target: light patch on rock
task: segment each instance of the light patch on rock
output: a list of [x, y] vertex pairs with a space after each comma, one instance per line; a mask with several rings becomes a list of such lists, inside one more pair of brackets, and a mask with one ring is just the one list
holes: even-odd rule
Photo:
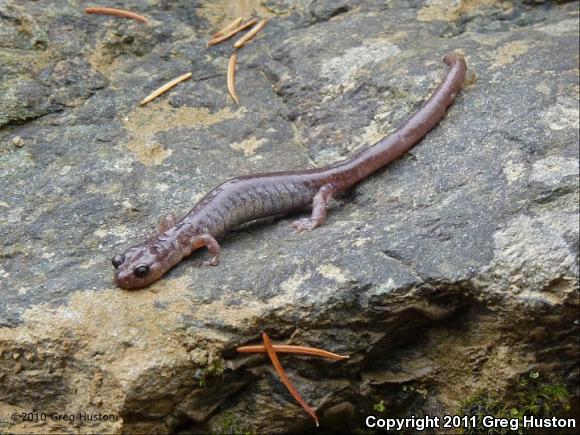
[[117, 160], [113, 163], [113, 168], [119, 171], [120, 172], [131, 173], [133, 169], [132, 166], [134, 159], [132, 156], [128, 155], [124, 156], [124, 157]]
[[[79, 265], [80, 268], [83, 269], [88, 269], [97, 265], [99, 265], [99, 267], [102, 263], [102, 259], [93, 259]], [[99, 249], [103, 248], [102, 247], [101, 243], [100, 245], [99, 243]]]
[[109, 232], [103, 229], [99, 229], [94, 232], [94, 235], [100, 238], [103, 238], [107, 236]]
[[0, 207], [7, 208], [8, 208], [11, 206], [7, 203], [2, 201], [0, 201]]
[[[91, 66], [100, 73], [110, 79], [114, 76], [116, 71], [118, 68], [118, 62], [108, 48], [107, 44], [100, 41], [96, 43], [94, 48], [88, 56], [87, 59]], [[108, 30], [105, 36], [106, 40], [114, 40], [115, 34], [112, 30]], [[114, 84], [113, 80], [109, 86], [114, 89], [119, 89]]]
[[543, 81], [538, 84], [535, 87], [536, 90], [544, 95], [548, 95], [548, 97], [551, 93], [552, 92], [551, 87], [546, 81]]
[[210, 364], [214, 360], [214, 356], [210, 354], [209, 350], [196, 348], [191, 351], [189, 355], [190, 360], [195, 364], [199, 366], [206, 366]]
[[338, 267], [334, 265], [330, 264], [326, 264], [318, 267], [317, 270], [323, 277], [333, 280], [339, 283], [344, 283], [349, 281], [348, 277], [344, 275], [343, 270]]
[[377, 287], [376, 288], [372, 293], [373, 295], [378, 296], [390, 293], [391, 292], [397, 288], [397, 286], [393, 278], [388, 278], [388, 280], [384, 283]]
[[24, 149], [19, 149], [12, 153], [0, 155], [0, 167], [3, 173], [12, 173], [22, 169], [32, 168], [36, 166], [36, 158], [28, 151]]
[[341, 156], [336, 148], [330, 148], [326, 149], [320, 150], [314, 159], [314, 163], [315, 167], [318, 167], [331, 164], [339, 161], [344, 159], [344, 156]]
[[230, 143], [230, 147], [235, 150], [243, 151], [245, 156], [248, 157], [253, 155], [257, 149], [268, 141], [265, 139], [258, 139], [253, 136], [241, 142], [235, 142], [231, 144]]
[[417, 367], [411, 367], [406, 364], [402, 371], [389, 371], [391, 370], [384, 371], [380, 370], [370, 371], [366, 371], [361, 374], [364, 381], [372, 385], [396, 384], [400, 384], [424, 378], [429, 375], [434, 371], [433, 365], [429, 365], [425, 366], [425, 360], [421, 359], [416, 364], [412, 364]]
[[[564, 291], [560, 293], [549, 291], [537, 291], [523, 290], [518, 295], [520, 299], [523, 299], [529, 302], [533, 302], [546, 303], [550, 305], [557, 305], [562, 303], [566, 299], [568, 291]], [[574, 279], [563, 279], [562, 282], [570, 281], [569, 290], [571, 291], [573, 286], [572, 281]]]
[[381, 64], [385, 62], [390, 58], [397, 55], [400, 51], [398, 46], [387, 43], [382, 39], [374, 41], [367, 41], [361, 46], [349, 48], [341, 55], [323, 61], [321, 68], [321, 76], [326, 77], [330, 83], [337, 85], [342, 85], [344, 90], [352, 89], [355, 85], [355, 81], [350, 80], [362, 69], [367, 70], [377, 64]]
[[538, 27], [538, 31], [539, 30], [548, 34], [551, 36], [564, 36], [568, 34], [578, 34], [578, 22], [577, 17], [573, 19], [563, 20], [556, 23]]
[[453, 1], [447, 0], [428, 0], [422, 8], [418, 11], [417, 18], [420, 21], [430, 22], [431, 21], [455, 21], [464, 15], [469, 14], [478, 9], [482, 9], [485, 7], [497, 6], [502, 8], [505, 14], [513, 10], [513, 5], [509, 2], [505, 1], [491, 0], [457, 0]]
[[284, 281], [280, 285], [281, 289], [286, 293], [293, 293], [297, 292], [303, 282], [310, 278], [311, 274], [309, 273], [304, 274], [295, 274]]
[[391, 114], [391, 110], [387, 109], [383, 112], [380, 112], [376, 114], [370, 124], [366, 127], [363, 130], [361, 137], [360, 142], [362, 146], [369, 146], [377, 142], [382, 139], [386, 135], [385, 130], [385, 119]]
[[578, 163], [576, 160], [557, 156], [550, 156], [534, 163], [532, 167], [533, 169], [530, 178], [533, 181], [539, 182], [549, 186], [558, 186], [562, 184], [564, 178], [570, 176], [574, 176], [578, 177], [579, 173]]
[[190, 204], [195, 204], [205, 196], [205, 193], [203, 192], [195, 192], [191, 197]]
[[245, 0], [241, 1], [221, 0], [214, 0], [210, 2], [202, 2], [196, 10], [199, 15], [207, 20], [215, 26], [214, 32], [228, 25], [235, 17], [250, 17], [257, 16], [261, 18], [267, 18], [273, 16], [272, 10], [263, 5], [263, 0]]
[[[197, 320], [210, 322], [216, 319], [223, 319], [226, 325], [231, 327], [240, 328], [244, 327], [260, 318], [261, 314], [275, 307], [290, 303], [288, 297], [280, 295], [265, 303], [257, 301], [245, 300], [243, 305], [227, 305], [221, 300], [199, 305], [193, 314]], [[204, 335], [212, 334], [212, 340], [227, 342], [227, 336], [216, 336], [216, 331], [209, 329], [204, 330]]]
[[125, 241], [130, 233], [129, 229], [124, 225], [119, 225], [121, 226], [109, 227], [108, 232], [108, 234], [110, 234], [115, 237], [116, 241], [121, 242]]
[[[126, 292], [119, 289], [110, 289], [98, 292], [83, 291], [73, 294], [66, 306], [52, 308], [47, 304], [35, 305], [23, 314], [24, 325], [18, 328], [20, 337], [32, 343], [50, 343], [55, 336], [74, 336], [80, 346], [76, 358], [92, 362], [97, 354], [101, 356], [96, 364], [102, 365], [104, 370], [111, 370], [112, 375], [127, 380], [127, 372], [123, 370], [117, 371], [112, 366], [119, 364], [119, 357], [132, 353], [136, 355], [132, 362], [133, 370], [142, 373], [158, 357], [174, 363], [187, 360], [187, 354], [183, 347], [174, 341], [175, 332], [179, 330], [180, 316], [191, 313], [191, 305], [189, 301], [189, 286], [183, 278], [162, 280], [154, 286], [167, 300], [167, 309], [159, 310], [154, 303], [159, 298], [158, 294], [151, 291]], [[132, 385], [130, 379], [127, 388], [141, 388], [136, 384]], [[0, 333], [5, 333], [8, 328], [1, 328]], [[39, 345], [38, 351], [42, 352], [43, 345]]]
[[580, 126], [579, 117], [580, 115], [577, 103], [573, 98], [562, 97], [558, 97], [556, 103], [545, 110], [543, 114], [544, 121], [551, 130], [557, 131], [569, 128], [577, 130]]
[[173, 151], [169, 149], [165, 149], [162, 144], [150, 142], [145, 142], [136, 147], [129, 147], [135, 154], [139, 161], [145, 165], [145, 166], [160, 165], [165, 159], [171, 155]]
[[83, 318], [81, 313], [75, 310], [69, 309], [70, 310], [65, 310], [58, 312], [62, 319], [78, 321], [81, 321]]
[[155, 189], [161, 192], [165, 192], [165, 191], [169, 190], [170, 186], [168, 184], [164, 183], [158, 183], [155, 185]]
[[22, 207], [16, 207], [9, 210], [8, 213], [6, 220], [9, 223], [17, 223], [22, 221], [22, 217], [23, 209]]
[[361, 247], [372, 242], [373, 239], [369, 237], [364, 237], [357, 239], [353, 244], [353, 246], [357, 247]]
[[125, 146], [132, 152], [136, 159], [146, 166], [159, 165], [172, 154], [172, 150], [168, 150], [153, 139], [157, 133], [172, 129], [183, 128], [200, 128], [215, 124], [221, 121], [241, 117], [245, 110], [243, 107], [234, 111], [228, 107], [211, 114], [208, 109], [186, 107], [172, 108], [166, 100], [154, 101], [147, 105], [138, 107], [122, 119], [131, 139]]
[[554, 283], [563, 279], [576, 276], [575, 256], [568, 243], [564, 238], [564, 234], [574, 234], [578, 239], [577, 219], [571, 215], [559, 215], [555, 213], [547, 213], [540, 217], [534, 217], [522, 216], [514, 219], [508, 227], [495, 233], [494, 237], [495, 252], [493, 260], [483, 273], [483, 278], [491, 289], [499, 293], [512, 292], [516, 293], [550, 291]]
[[[95, 355], [101, 355], [96, 363], [126, 384], [125, 391], [140, 388], [151, 389], [139, 381], [146, 370], [154, 365], [158, 366], [187, 364], [188, 357], [187, 352], [176, 340], [179, 335], [182, 316], [191, 314], [190, 285], [184, 278], [162, 280], [154, 285], [158, 292], [148, 291], [126, 292], [116, 288], [97, 292], [83, 291], [73, 294], [66, 306], [52, 308], [47, 304], [35, 305], [23, 314], [24, 325], [19, 328], [18, 335], [32, 343], [49, 343], [54, 336], [72, 336], [80, 345], [75, 358], [93, 362]], [[161, 310], [155, 307], [155, 303], [162, 294], [168, 308]], [[6, 328], [1, 328], [0, 333], [4, 333]], [[132, 370], [125, 370], [129, 364]], [[39, 345], [40, 353], [43, 346]]]
[[504, 165], [503, 170], [504, 175], [509, 183], [510, 184], [520, 179], [524, 175], [526, 168], [522, 163], [518, 163], [508, 159]]
[[490, 68], [498, 68], [512, 63], [515, 59], [529, 51], [529, 47], [525, 43], [521, 41], [514, 41], [506, 44], [499, 48], [493, 55], [494, 60]]
[[15, 136], [14, 138], [13, 136], [12, 143], [17, 147], [23, 147], [24, 145], [25, 144], [23, 139], [19, 136]]
[[256, 162], [264, 159], [264, 156], [257, 154], [259, 155], [254, 155], [251, 159], [251, 161]]

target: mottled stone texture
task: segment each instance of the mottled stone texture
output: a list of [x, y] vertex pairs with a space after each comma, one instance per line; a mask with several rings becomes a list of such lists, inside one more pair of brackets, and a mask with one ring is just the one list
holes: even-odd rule
[[[361, 428], [374, 403], [384, 401], [386, 416], [455, 413], [461, 401], [483, 388], [506, 396], [518, 375], [533, 370], [562, 380], [574, 396], [578, 382], [578, 20], [576, 3], [489, 1], [157, 1], [106, 1], [101, 4], [127, 8], [150, 17], [149, 24], [83, 13], [86, 2], [0, 0], [0, 432], [218, 432], [250, 430], [261, 434], [311, 429], [313, 424], [282, 387], [264, 355], [237, 356], [235, 346], [258, 341], [260, 331], [267, 331], [275, 341], [313, 346], [352, 356], [347, 363], [300, 357], [281, 358], [304, 398], [317, 409], [323, 429]], [[417, 108], [446, 72], [440, 58], [451, 49], [466, 54], [470, 80], [441, 124], [403, 158], [368, 179], [332, 204], [327, 224], [308, 234], [296, 234], [288, 227], [294, 217], [281, 217], [245, 226], [222, 241], [223, 259], [219, 268], [203, 267], [207, 252], [198, 252], [148, 289], [128, 293], [113, 287], [110, 257], [152, 232], [160, 215], [173, 211], [183, 215], [204, 192], [234, 175], [328, 164], [389, 133]], [[225, 73], [233, 42], [207, 49], [209, 35], [239, 14], [272, 18], [259, 38], [239, 52], [237, 87], [242, 105], [236, 106], [226, 92]], [[77, 415], [76, 421], [11, 422], [10, 413], [32, 411]], [[137, 103], [154, 88], [190, 70], [193, 77], [144, 107]], [[115, 421], [80, 421], [78, 413], [118, 415]]]

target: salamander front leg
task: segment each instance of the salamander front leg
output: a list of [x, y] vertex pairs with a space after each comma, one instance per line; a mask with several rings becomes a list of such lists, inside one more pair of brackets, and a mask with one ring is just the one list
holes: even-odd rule
[[176, 224], [177, 220], [176, 215], [173, 213], [169, 213], [161, 218], [159, 222], [159, 226], [158, 226], [160, 235], [162, 233], [163, 233], [168, 230]]
[[331, 184], [327, 184], [322, 186], [313, 198], [313, 204], [312, 213], [310, 218], [303, 218], [295, 221], [290, 225], [293, 227], [299, 232], [306, 230], [312, 230], [325, 222], [327, 212], [326, 207], [334, 192]]
[[217, 266], [220, 261], [220, 247], [218, 242], [212, 235], [207, 233], [194, 237], [192, 241], [193, 250], [206, 246], [208, 250], [212, 257], [210, 261], [204, 262], [204, 264], [213, 266]]

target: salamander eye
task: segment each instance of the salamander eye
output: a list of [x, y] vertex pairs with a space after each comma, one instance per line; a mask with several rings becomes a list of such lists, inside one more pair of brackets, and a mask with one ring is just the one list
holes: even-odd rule
[[148, 265], [141, 265], [134, 269], [134, 274], [138, 277], [142, 278], [148, 275], [150, 269]]
[[125, 256], [123, 255], [115, 255], [112, 259], [112, 263], [114, 267], [114, 268], [118, 268], [125, 260]]

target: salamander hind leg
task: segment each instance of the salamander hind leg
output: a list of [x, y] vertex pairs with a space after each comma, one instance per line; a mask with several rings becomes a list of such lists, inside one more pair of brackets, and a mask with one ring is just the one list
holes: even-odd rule
[[208, 233], [194, 237], [192, 240], [193, 250], [203, 246], [207, 247], [208, 250], [212, 257], [210, 261], [204, 262], [204, 264], [213, 266], [217, 266], [220, 261], [220, 252], [221, 250], [219, 244], [215, 238]]
[[307, 230], [309, 231], [321, 225], [325, 222], [327, 212], [326, 207], [329, 200], [331, 199], [334, 192], [332, 185], [327, 184], [322, 186], [313, 199], [312, 213], [310, 218], [303, 218], [295, 221], [290, 225], [300, 232]]

